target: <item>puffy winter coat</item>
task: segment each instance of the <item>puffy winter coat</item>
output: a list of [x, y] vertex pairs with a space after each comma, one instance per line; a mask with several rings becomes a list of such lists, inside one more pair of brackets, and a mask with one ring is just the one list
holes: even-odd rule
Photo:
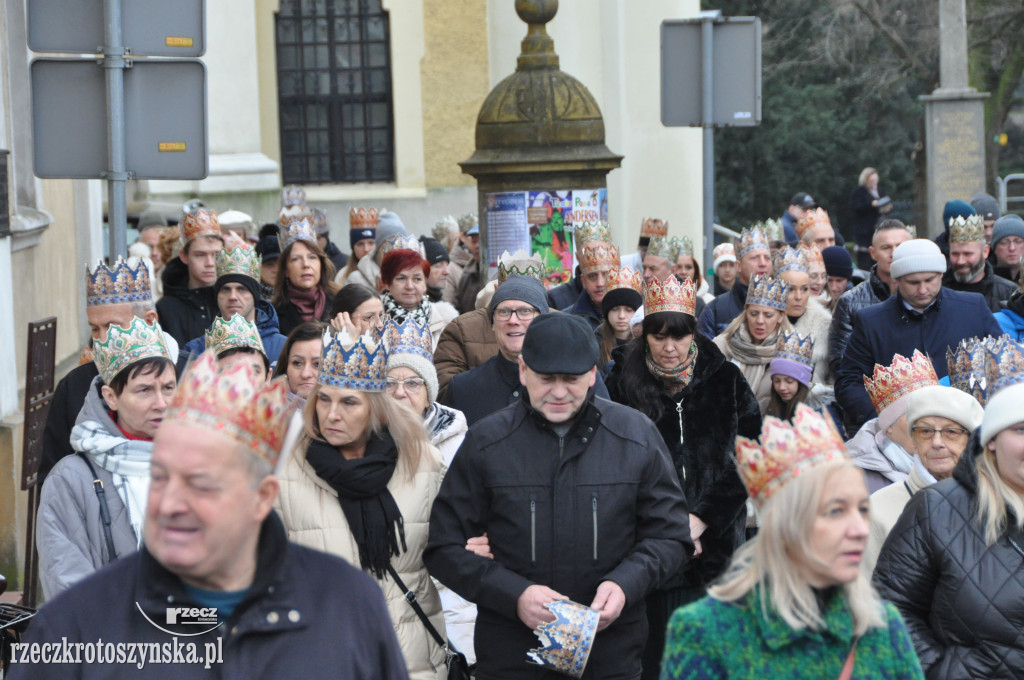
[[897, 605], [906, 622], [928, 680], [959, 680], [963, 678], [983, 678], [987, 680], [1018, 680], [1024, 676], [1024, 530], [1009, 529], [991, 546], [985, 544], [984, 532], [976, 520], [978, 481], [976, 465], [980, 446], [975, 436], [961, 458], [951, 478], [929, 486], [912, 497], [883, 546], [874, 573], [874, 582], [881, 596]]
[[984, 275], [981, 281], [976, 283], [961, 283], [956, 280], [952, 271], [947, 271], [943, 278], [942, 285], [952, 290], [964, 292], [977, 293], [983, 296], [994, 315], [1004, 309], [1008, 300], [1021, 289], [1015, 283], [995, 274], [992, 265], [986, 262]]
[[721, 334], [732, 321], [744, 311], [748, 287], [737, 278], [731, 290], [727, 293], [718, 296], [711, 303], [706, 305], [703, 311], [698, 313], [698, 334], [710, 340]]
[[834, 384], [834, 376], [829, 369], [829, 336], [832, 319], [831, 313], [821, 303], [814, 299], [810, 299], [804, 314], [793, 323], [793, 331], [801, 335], [810, 336], [814, 344], [812, 357], [813, 371], [812, 380], [815, 384], [825, 386]]
[[456, 317], [446, 326], [438, 339], [434, 354], [434, 363], [438, 376], [440, 397], [444, 395], [448, 384], [453, 376], [467, 371], [480, 365], [497, 354], [499, 350], [487, 309], [478, 309]]
[[912, 496], [933, 482], [924, 478], [919, 467], [915, 464], [903, 482], [892, 484], [870, 494], [870, 534], [863, 554], [862, 569], [869, 574], [873, 571], [883, 544], [898, 520]]
[[1003, 332], [1008, 334], [1017, 342], [1024, 342], [1024, 293], [1018, 291], [1010, 299], [1005, 309], [995, 314], [995, 317]]
[[869, 493], [872, 493], [891, 484], [902, 483], [906, 478], [912, 465], [912, 455], [896, 445], [899, 449], [888, 454], [881, 447], [889, 441], [884, 432], [879, 432], [877, 416], [866, 422], [846, 444], [847, 451], [854, 463], [864, 471]]
[[[267, 300], [258, 300], [255, 306], [255, 322], [265, 350], [271, 363], [276, 362], [288, 337], [280, 333], [276, 309]], [[205, 349], [205, 331], [204, 334], [191, 340], [185, 345], [184, 350], [194, 356], [200, 355]]]
[[[305, 450], [300, 445], [291, 454], [280, 476], [280, 493], [277, 505], [289, 539], [299, 544], [339, 556], [357, 567], [360, 563], [358, 546], [348, 524], [336, 492], [318, 476], [306, 459]], [[439, 598], [423, 563], [423, 551], [427, 544], [430, 509], [441, 483], [443, 468], [437, 448], [431, 447], [431, 456], [423, 457], [412, 481], [401, 467], [396, 468], [388, 487], [403, 517], [407, 550], [392, 558], [391, 563], [407, 586], [414, 592], [419, 603], [437, 630], [444, 634], [444, 618]], [[383, 593], [411, 678], [445, 680], [445, 651], [432, 639], [400, 589], [389, 576], [376, 581]], [[374, 436], [369, 443], [377, 441], [384, 445], [383, 441]], [[386, 442], [395, 446], [388, 435]]]
[[189, 278], [189, 271], [187, 266], [176, 256], [166, 264], [161, 275], [164, 286], [164, 295], [156, 304], [160, 324], [163, 331], [173, 337], [178, 344], [182, 346], [192, 339], [201, 335], [210, 325], [218, 312], [216, 297], [212, 287], [192, 289], [188, 288]]
[[828, 353], [829, 367], [833, 376], [837, 376], [844, 353], [853, 329], [852, 318], [854, 312], [886, 300], [890, 295], [889, 287], [877, 275], [877, 265], [873, 265], [869, 279], [842, 294], [832, 314], [832, 321], [829, 334]]

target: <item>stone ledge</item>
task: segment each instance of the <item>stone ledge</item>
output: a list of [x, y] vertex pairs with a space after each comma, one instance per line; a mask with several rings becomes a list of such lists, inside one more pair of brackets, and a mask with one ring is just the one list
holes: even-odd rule
[[40, 243], [42, 236], [53, 220], [50, 214], [41, 210], [17, 205], [16, 211], [11, 217], [11, 225], [10, 234], [12, 238], [11, 247], [12, 253], [34, 247]]

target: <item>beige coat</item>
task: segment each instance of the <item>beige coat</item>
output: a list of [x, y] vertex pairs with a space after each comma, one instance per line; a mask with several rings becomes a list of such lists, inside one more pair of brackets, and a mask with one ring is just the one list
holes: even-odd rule
[[[336, 492], [316, 474], [305, 458], [305, 451], [297, 448], [288, 459], [280, 477], [280, 493], [277, 504], [290, 541], [341, 557], [359, 567], [358, 548], [343, 512]], [[437, 449], [431, 446], [431, 455], [423, 459], [412, 481], [399, 465], [388, 486], [403, 516], [407, 551], [392, 558], [392, 564], [404, 582], [411, 590], [437, 630], [445, 636], [444, 618], [439, 597], [423, 563], [422, 556], [427, 543], [430, 509], [439, 489], [444, 469]], [[446, 680], [445, 652], [431, 637], [391, 577], [377, 581], [383, 592], [410, 676], [414, 680]]]
[[877, 562], [882, 546], [913, 494], [930, 485], [922, 477], [916, 463], [912, 468], [905, 482], [889, 484], [870, 495], [870, 533], [864, 553], [863, 568], [867, 574], [871, 574]]
[[429, 327], [432, 338], [432, 350], [435, 350], [442, 332], [449, 323], [458, 317], [458, 313], [454, 307], [448, 303], [443, 301], [431, 303], [431, 310], [429, 320]]

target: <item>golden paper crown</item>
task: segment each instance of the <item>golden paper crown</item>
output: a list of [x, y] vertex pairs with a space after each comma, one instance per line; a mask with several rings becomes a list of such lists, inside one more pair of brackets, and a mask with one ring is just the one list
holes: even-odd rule
[[989, 398], [1006, 388], [1024, 382], [1024, 348], [1008, 338], [1006, 342], [994, 346], [985, 350], [985, 373]]
[[767, 238], [770, 243], [777, 243], [785, 241], [785, 231], [781, 220], [769, 218], [762, 222], [757, 223], [765, 232]]
[[682, 255], [694, 257], [694, 246], [691, 238], [687, 236], [681, 236], [674, 239], [676, 242], [677, 258]]
[[573, 224], [573, 236], [575, 249], [579, 251], [584, 247], [593, 243], [598, 242], [610, 244], [612, 240], [611, 234], [607, 222], [603, 221], [586, 221]]
[[509, 277], [514, 275], [527, 276], [543, 282], [546, 272], [545, 264], [538, 253], [530, 254], [523, 250], [518, 250], [511, 255], [506, 249], [499, 259], [497, 270], [497, 280], [499, 285]]
[[381, 260], [393, 251], [402, 249], [413, 250], [423, 256], [425, 255], [422, 243], [414, 236], [402, 234], [395, 234], [382, 241], [378, 247]]
[[641, 225], [641, 237], [651, 238], [658, 237], [665, 237], [668, 233], [668, 222], [657, 218], [643, 218]]
[[218, 279], [226, 275], [235, 274], [249, 277], [258, 282], [261, 280], [261, 258], [254, 248], [239, 246], [230, 250], [222, 249], [216, 253], [215, 259], [216, 275]]
[[999, 353], [1005, 350], [1007, 343], [1013, 342], [1009, 335], [1005, 334], [996, 338], [988, 337], [982, 338], [974, 337], [960, 341], [955, 350], [947, 347], [947, 362], [950, 386], [972, 395], [984, 407], [990, 394], [986, 369], [988, 352]]
[[383, 391], [386, 386], [387, 351], [378, 332], [370, 331], [353, 341], [345, 330], [331, 338], [329, 330], [324, 333], [321, 358], [317, 380], [320, 385], [366, 391]]
[[435, 239], [443, 243], [451, 233], [460, 230], [457, 222], [451, 214], [437, 221], [432, 229], [432, 234]]
[[670, 264], [675, 264], [679, 254], [679, 248], [680, 244], [677, 239], [669, 237], [652, 237], [646, 251], [647, 256], [659, 257], [667, 259]]
[[640, 272], [634, 272], [628, 267], [613, 267], [608, 273], [607, 288], [608, 292], [619, 289], [630, 289], [643, 294], [643, 279]]
[[108, 385], [124, 369], [142, 360], [155, 357], [162, 357], [171, 360], [159, 323], [151, 325], [134, 316], [128, 327], [110, 325], [106, 341], [93, 341], [93, 358], [102, 379]]
[[471, 230], [474, 226], [478, 226], [479, 222], [477, 214], [471, 212], [460, 216], [458, 219], [458, 225], [459, 229], [462, 233], [466, 233]]
[[949, 222], [948, 243], [969, 243], [976, 242], [985, 243], [985, 234], [983, 217], [979, 215], [971, 215], [966, 217], [958, 216], [951, 218]]
[[428, 326], [422, 325], [413, 320], [412, 316], [408, 316], [404, 322], [399, 324], [389, 317], [385, 318], [382, 336], [388, 357], [400, 354], [409, 354], [422, 357], [433, 363], [433, 346], [432, 335]]
[[736, 253], [737, 259], [741, 259], [748, 254], [756, 250], [762, 250], [770, 252], [771, 248], [766, 234], [763, 228], [756, 224], [748, 229], [743, 229], [741, 232], [739, 243]]
[[86, 265], [86, 284], [87, 306], [105, 305], [152, 301], [151, 283], [148, 268], [140, 259], [134, 267], [119, 256], [112, 269], [100, 261], [91, 273]]
[[182, 234], [182, 247], [200, 236], [205, 236], [223, 239], [223, 237], [215, 211], [199, 207], [194, 214], [186, 213], [179, 224]]
[[230, 436], [248, 451], [275, 466], [282, 449], [291, 417], [297, 402], [289, 397], [286, 380], [282, 377], [264, 385], [243, 363], [219, 371], [214, 351], [206, 351], [185, 370], [163, 421], [178, 420], [198, 425]]
[[799, 250], [805, 253], [808, 269], [812, 268], [816, 268], [820, 269], [825, 267], [822, 252], [815, 246], [804, 243], [800, 243]]
[[788, 246], [783, 250], [774, 252], [772, 258], [774, 276], [779, 277], [783, 272], [794, 271], [801, 271], [807, 273], [809, 270], [808, 264], [807, 251], [802, 249], [798, 250]]
[[254, 349], [267, 356], [262, 340], [256, 325], [248, 321], [241, 315], [235, 313], [229, 321], [219, 317], [215, 318], [211, 326], [205, 333], [205, 348], [214, 350], [218, 357], [225, 352], [231, 349], [244, 348]]
[[284, 208], [306, 204], [306, 196], [304, 190], [300, 187], [296, 185], [290, 185], [283, 188], [281, 192], [281, 204]]
[[803, 364], [809, 367], [813, 367], [813, 360], [812, 360], [814, 344], [813, 339], [810, 335], [805, 336], [794, 332], [786, 332], [784, 331], [780, 334], [777, 346], [776, 358], [789, 360]]
[[608, 271], [613, 267], [619, 266], [620, 262], [619, 252], [617, 246], [597, 243], [593, 245], [584, 247], [580, 253], [579, 258], [579, 263], [581, 274], [585, 275], [593, 272]]
[[785, 311], [787, 306], [786, 300], [791, 287], [787, 281], [764, 275], [755, 275], [751, 281], [748, 288], [745, 305], [761, 305]]
[[675, 276], [669, 276], [663, 283], [653, 278], [650, 283], [644, 286], [643, 293], [644, 312], [646, 316], [660, 312], [672, 312], [683, 313], [694, 317], [696, 305], [696, 290], [692, 280], [686, 279], [681, 284]]
[[916, 349], [910, 360], [899, 354], [894, 355], [893, 362], [888, 366], [874, 365], [873, 379], [863, 376], [864, 385], [877, 413], [881, 414], [883, 410], [899, 399], [922, 387], [939, 384], [935, 369], [928, 357]]
[[306, 217], [288, 218], [280, 223], [279, 243], [282, 252], [290, 245], [298, 241], [303, 241], [313, 244], [318, 244], [315, 231], [310, 220]]
[[830, 418], [819, 414], [805, 404], [799, 403], [791, 425], [775, 417], [767, 416], [763, 423], [760, 442], [737, 436], [736, 451], [738, 472], [750, 496], [761, 507], [770, 497], [791, 480], [816, 466], [829, 462], [849, 459], [842, 439]]
[[798, 238], [802, 239], [805, 234], [814, 227], [821, 225], [827, 225], [831, 228], [831, 223], [828, 214], [824, 209], [819, 207], [805, 211], [803, 216], [799, 219], [795, 227]]
[[352, 207], [349, 212], [350, 230], [376, 229], [379, 218], [379, 212], [377, 208], [371, 207]]

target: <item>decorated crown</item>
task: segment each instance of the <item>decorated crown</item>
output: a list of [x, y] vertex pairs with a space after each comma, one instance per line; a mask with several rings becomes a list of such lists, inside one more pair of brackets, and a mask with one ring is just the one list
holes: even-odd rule
[[399, 324], [389, 317], [385, 321], [382, 336], [388, 357], [400, 354], [409, 354], [422, 357], [431, 362], [433, 361], [433, 346], [432, 337], [429, 327], [415, 322], [410, 315], [403, 323]]
[[619, 252], [617, 246], [598, 243], [593, 244], [595, 245], [585, 246], [580, 253], [579, 258], [579, 264], [581, 272], [584, 275], [592, 272], [607, 271], [613, 267], [619, 266], [620, 262]]
[[206, 351], [185, 370], [163, 421], [178, 420], [199, 425], [232, 437], [248, 451], [275, 466], [283, 446], [291, 417], [297, 402], [289, 397], [284, 377], [263, 386], [245, 365], [236, 365], [222, 371], [218, 369], [214, 352]]
[[960, 243], [985, 242], [985, 234], [983, 217], [979, 215], [971, 215], [966, 217], [958, 216], [951, 218], [948, 225], [949, 229], [948, 238], [949, 243]]
[[642, 293], [643, 291], [643, 280], [640, 272], [634, 272], [628, 267], [614, 267], [608, 272], [607, 291], [622, 289], [630, 289]]
[[812, 268], [816, 268], [820, 269], [825, 267], [822, 253], [815, 245], [809, 245], [805, 243], [801, 243], [798, 249], [805, 253], [808, 269]]
[[459, 226], [453, 216], [449, 215], [437, 221], [432, 229], [432, 234], [435, 239], [443, 243], [448, 237], [450, 233], [459, 230]]
[[764, 275], [755, 275], [751, 281], [748, 288], [745, 304], [750, 305], [754, 304], [766, 306], [785, 311], [787, 306], [786, 302], [790, 287], [787, 281]]
[[371, 207], [352, 207], [349, 212], [350, 230], [375, 229], [378, 223], [379, 217], [379, 212], [377, 208]]
[[195, 213], [186, 213], [183, 217], [180, 224], [182, 235], [182, 247], [196, 238], [202, 236], [213, 237], [223, 239], [218, 219], [215, 211], [200, 207], [196, 209]]
[[928, 357], [916, 349], [910, 360], [899, 354], [894, 355], [893, 362], [888, 366], [874, 365], [873, 379], [863, 376], [865, 388], [878, 414], [897, 400], [922, 387], [939, 384], [935, 369]]
[[92, 306], [152, 301], [152, 294], [149, 272], [145, 263], [140, 259], [134, 267], [119, 256], [111, 269], [101, 260], [91, 273], [86, 266], [86, 284], [87, 306]]
[[668, 222], [657, 218], [643, 218], [641, 225], [641, 237], [651, 238], [656, 237], [665, 237], [668, 233]]
[[265, 356], [268, 356], [258, 330], [255, 324], [248, 321], [241, 315], [235, 313], [229, 321], [219, 317], [215, 318], [211, 326], [205, 333], [205, 348], [214, 350], [217, 356], [231, 349], [246, 348], [257, 350]]
[[712, 252], [713, 259], [717, 260], [719, 257], [726, 256], [731, 256], [735, 259], [735, 250], [734, 245], [730, 242], [726, 242], [715, 246]]
[[987, 351], [998, 353], [1005, 350], [1006, 343], [1013, 342], [1009, 335], [1003, 335], [997, 338], [986, 337], [980, 339], [976, 337], [960, 341], [955, 350], [947, 347], [947, 363], [950, 382], [950, 386], [974, 396], [982, 406], [986, 405], [989, 394], [986, 372]]
[[773, 416], [765, 417], [760, 442], [737, 436], [736, 451], [738, 472], [751, 497], [759, 507], [788, 482], [807, 470], [824, 463], [848, 459], [843, 441], [831, 419], [816, 412], [805, 404], [799, 403], [791, 425]]
[[462, 233], [466, 233], [471, 230], [474, 226], [478, 226], [479, 223], [477, 214], [471, 212], [460, 216], [458, 219], [458, 225], [459, 229]]
[[382, 241], [379, 247], [379, 252], [381, 260], [392, 251], [403, 249], [412, 250], [419, 253], [421, 256], [424, 255], [423, 245], [415, 236], [402, 234], [395, 234]]
[[387, 351], [379, 336], [370, 331], [353, 341], [345, 330], [331, 338], [329, 329], [323, 336], [323, 346], [317, 381], [321, 385], [365, 391], [383, 391], [385, 387]]
[[757, 225], [763, 227], [769, 243], [777, 243], [785, 241], [785, 231], [781, 220], [769, 218]]
[[603, 221], [586, 221], [573, 224], [573, 234], [574, 244], [577, 251], [594, 242], [611, 243], [612, 239], [610, 231], [607, 222]]
[[546, 271], [545, 265], [539, 254], [530, 254], [523, 250], [518, 250], [514, 254], [504, 251], [499, 260], [497, 268], [497, 280], [500, 286], [509, 276], [517, 275], [526, 276], [543, 281]]
[[280, 247], [283, 253], [285, 248], [298, 241], [303, 241], [317, 245], [317, 239], [315, 231], [309, 218], [305, 217], [298, 217], [284, 220], [281, 224], [279, 239]]
[[802, 239], [805, 234], [810, 230], [819, 225], [827, 225], [831, 227], [830, 219], [827, 212], [820, 207], [805, 211], [803, 216], [799, 219], [795, 227], [798, 237]]
[[694, 246], [691, 238], [687, 236], [681, 236], [673, 239], [676, 241], [677, 257], [683, 255], [691, 257], [694, 257]]
[[667, 259], [671, 264], [675, 264], [679, 254], [679, 243], [677, 239], [668, 237], [662, 237], [652, 237], [647, 248], [647, 255], [655, 257], [661, 257]]
[[570, 600], [561, 600], [545, 604], [555, 618], [551, 621], [542, 622], [534, 632], [543, 647], [531, 649], [527, 652], [527, 662], [558, 672], [573, 678], [581, 678], [585, 670], [598, 629], [600, 618], [600, 612]]
[[306, 204], [306, 198], [305, 191], [300, 187], [296, 185], [290, 185], [283, 188], [281, 192], [281, 203], [282, 207], [289, 207]]
[[803, 249], [797, 249], [787, 246], [781, 251], [775, 251], [773, 255], [773, 270], [776, 277], [780, 276], [782, 273], [790, 271], [801, 271], [805, 273], [809, 271], [808, 262], [807, 251]]
[[325, 235], [329, 233], [329, 226], [326, 212], [318, 208], [314, 208], [311, 210], [312, 216], [311, 222], [315, 232], [320, 235]]
[[739, 245], [736, 254], [737, 258], [741, 259], [749, 253], [756, 250], [771, 251], [769, 240], [762, 226], [756, 224], [748, 229], [743, 229], [740, 236]]
[[665, 282], [660, 282], [656, 279], [652, 279], [650, 283], [644, 286], [643, 293], [643, 300], [645, 315], [649, 315], [660, 312], [674, 312], [687, 314], [693, 317], [696, 306], [696, 290], [692, 280], [686, 279], [681, 284], [675, 276], [669, 276]]
[[124, 369], [144, 359], [156, 357], [171, 359], [159, 324], [150, 325], [138, 317], [134, 317], [128, 327], [121, 327], [111, 324], [105, 341], [97, 341], [93, 342], [94, 361], [104, 382], [108, 384]]
[[1024, 382], [1024, 348], [1008, 338], [1006, 342], [994, 346], [985, 350], [985, 374], [989, 399], [1002, 390], [1013, 385]]
[[806, 336], [793, 332], [787, 332], [783, 331], [780, 335], [777, 345], [776, 358], [789, 360], [803, 364], [809, 367], [813, 367], [812, 359], [814, 344], [812, 336], [808, 335]]
[[254, 248], [239, 246], [230, 250], [222, 249], [216, 253], [215, 259], [216, 275], [218, 279], [226, 275], [235, 274], [249, 277], [260, 282], [261, 258]]

